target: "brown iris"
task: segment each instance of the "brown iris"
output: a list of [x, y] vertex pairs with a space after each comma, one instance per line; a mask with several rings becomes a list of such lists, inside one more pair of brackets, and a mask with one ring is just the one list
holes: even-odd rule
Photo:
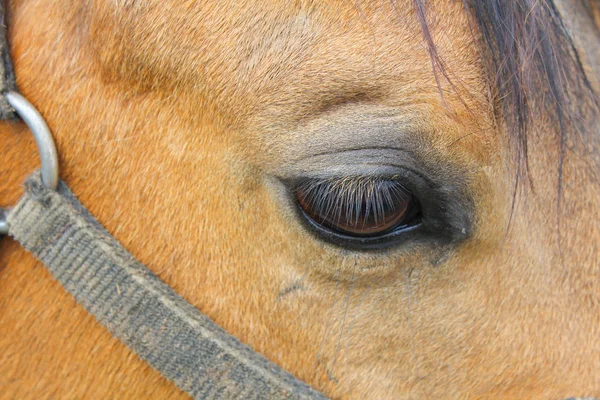
[[296, 186], [295, 193], [299, 205], [307, 217], [320, 226], [336, 232], [351, 236], [362, 237], [375, 237], [383, 235], [402, 226], [408, 225], [418, 212], [417, 206], [413, 197], [398, 180], [367, 177], [346, 178], [311, 180], [307, 180]]

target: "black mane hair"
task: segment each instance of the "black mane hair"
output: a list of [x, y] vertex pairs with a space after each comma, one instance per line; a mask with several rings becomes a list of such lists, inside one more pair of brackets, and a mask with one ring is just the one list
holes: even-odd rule
[[[557, 8], [555, 0], [455, 0], [462, 2], [470, 20], [474, 21], [473, 32], [480, 32], [482, 52], [485, 56], [486, 66], [507, 127], [517, 161], [516, 188], [520, 179], [526, 178], [528, 170], [528, 135], [535, 130], [534, 120], [542, 115], [555, 125], [559, 152], [558, 168], [559, 184], [558, 190], [560, 198], [563, 161], [572, 131], [576, 131], [585, 138], [585, 120], [590, 118], [590, 110], [596, 117], [599, 107], [598, 95], [593, 90], [576, 47]], [[431, 58], [436, 77], [441, 74], [447, 81], [451, 82], [436, 51], [428, 26], [426, 11], [426, 0], [413, 0]], [[580, 3], [587, 12], [583, 17], [593, 19], [594, 8], [600, 8], [600, 0], [573, 0]]]

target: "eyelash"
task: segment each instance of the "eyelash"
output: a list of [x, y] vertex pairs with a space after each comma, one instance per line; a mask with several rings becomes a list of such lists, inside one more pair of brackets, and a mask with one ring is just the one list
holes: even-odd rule
[[[364, 207], [364, 212], [367, 217], [372, 211], [377, 221], [387, 206], [394, 209], [394, 197], [406, 201], [408, 190], [401, 191], [398, 186], [403, 187], [400, 183], [393, 185], [388, 178], [384, 180], [372, 177], [348, 177], [335, 179], [306, 180], [298, 185], [296, 192], [304, 192], [307, 201], [317, 212], [328, 214], [335, 210], [338, 218], [342, 217], [342, 209], [346, 209], [345, 218], [350, 221], [354, 218], [356, 222]], [[355, 205], [355, 207], [343, 207], [346, 205]]]
[[400, 232], [416, 225], [420, 222], [420, 208], [416, 199], [397, 177], [356, 176], [350, 177], [319, 179], [303, 179], [293, 186], [296, 201], [304, 217], [313, 229], [330, 241], [351, 247], [369, 247], [374, 244], [385, 246], [391, 239], [396, 239]]

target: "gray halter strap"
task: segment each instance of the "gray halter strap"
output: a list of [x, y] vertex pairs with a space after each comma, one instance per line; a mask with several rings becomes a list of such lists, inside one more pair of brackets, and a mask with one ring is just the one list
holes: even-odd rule
[[35, 173], [25, 184], [26, 192], [15, 207], [8, 212], [9, 234], [43, 263], [70, 294], [113, 334], [163, 375], [195, 398], [208, 399], [326, 399], [323, 395], [286, 372], [230, 335], [178, 295], [131, 255], [95, 220], [61, 181], [56, 191], [48, 188], [41, 182], [40, 173]]

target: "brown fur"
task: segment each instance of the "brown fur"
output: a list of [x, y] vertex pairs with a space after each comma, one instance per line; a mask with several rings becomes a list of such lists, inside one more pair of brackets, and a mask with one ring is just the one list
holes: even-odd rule
[[[594, 172], [598, 153], [566, 154], [563, 176], [564, 197], [561, 215], [557, 217], [557, 179], [555, 138], [543, 135], [545, 119], [538, 120], [541, 133], [530, 142], [530, 175], [534, 188], [521, 193], [508, 232], [514, 175], [505, 126], [495, 118], [493, 97], [460, 2], [435, 1], [431, 31], [441, 56], [459, 85], [456, 92], [445, 86], [442, 100], [410, 1], [361, 1], [359, 7], [348, 1], [105, 1], [83, 2], [20, 0], [11, 4], [9, 26], [19, 87], [47, 119], [58, 143], [62, 177], [91, 212], [125, 247], [179, 293], [231, 333], [290, 372], [335, 398], [564, 398], [575, 395], [600, 395], [600, 375], [599, 216], [600, 182]], [[475, 229], [463, 245], [439, 252], [423, 245], [376, 254], [343, 251], [311, 236], [289, 210], [276, 178], [306, 143], [336, 141], [328, 126], [333, 121], [360, 120], [381, 109], [398, 111], [405, 119], [426, 163], [445, 167], [438, 172], [449, 180], [462, 179], [473, 201]], [[172, 398], [185, 396], [108, 334], [51, 277], [47, 271], [9, 239], [0, 243], [0, 398]], [[35, 148], [23, 127], [6, 123], [0, 129], [3, 162], [0, 171], [0, 200], [5, 206], [16, 202], [18, 184], [36, 165]], [[586, 68], [597, 77], [598, 43], [578, 38], [588, 57]], [[598, 131], [598, 121], [589, 120], [589, 129]]]

